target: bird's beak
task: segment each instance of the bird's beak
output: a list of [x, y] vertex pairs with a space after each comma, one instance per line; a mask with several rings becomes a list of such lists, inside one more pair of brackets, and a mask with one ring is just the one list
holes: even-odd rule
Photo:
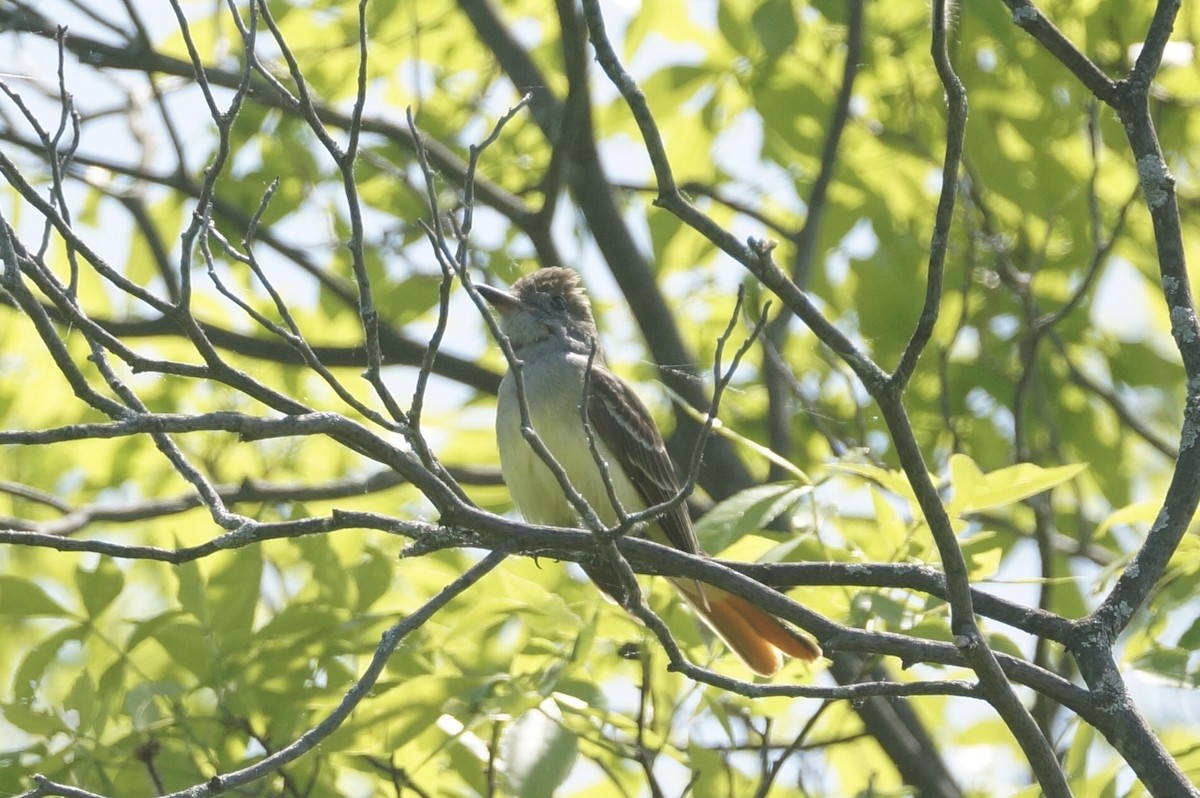
[[479, 284], [475, 287], [488, 303], [498, 312], [503, 314], [524, 307], [524, 303], [516, 296], [504, 290], [484, 284]]

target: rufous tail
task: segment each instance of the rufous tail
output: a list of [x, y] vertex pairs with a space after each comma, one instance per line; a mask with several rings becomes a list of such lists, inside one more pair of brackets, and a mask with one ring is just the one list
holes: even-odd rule
[[782, 653], [804, 661], [814, 661], [822, 655], [821, 647], [812, 639], [794, 630], [778, 619], [741, 597], [715, 587], [688, 580], [672, 580], [681, 593], [722, 640], [755, 672], [770, 677], [782, 667]]

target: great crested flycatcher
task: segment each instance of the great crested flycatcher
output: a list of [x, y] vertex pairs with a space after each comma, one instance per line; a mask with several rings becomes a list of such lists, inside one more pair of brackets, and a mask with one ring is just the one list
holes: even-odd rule
[[[612, 489], [626, 514], [671, 500], [681, 487], [652, 415], [631, 388], [606, 368], [598, 349], [597, 331], [589, 303], [575, 271], [565, 268], [544, 268], [519, 279], [508, 292], [480, 284], [479, 291], [499, 314], [500, 325], [522, 366], [524, 388], [533, 429], [565, 471], [571, 483], [606, 525], [613, 526], [620, 520], [589, 442], [581, 411], [587, 379], [587, 416], [596, 451], [607, 463]], [[809, 662], [822, 655], [819, 645], [745, 599], [718, 588], [688, 579], [670, 580], [705, 621], [753, 671], [770, 676], [781, 668], [782, 652]], [[510, 371], [501, 383], [497, 411], [497, 436], [503, 475], [519, 512], [530, 522], [567, 527], [578, 525], [577, 515], [556, 478], [521, 434], [521, 417], [514, 377]], [[687, 510], [681, 503], [646, 526], [648, 538], [692, 554], [701, 553]], [[624, 593], [615, 574], [591, 565], [584, 570], [600, 588], [614, 597]]]

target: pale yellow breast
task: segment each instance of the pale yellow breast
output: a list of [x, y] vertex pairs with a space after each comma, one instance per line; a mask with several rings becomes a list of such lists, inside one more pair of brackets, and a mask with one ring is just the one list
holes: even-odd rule
[[[524, 375], [532, 423], [538, 435], [566, 472], [573, 486], [587, 501], [606, 525], [615, 525], [618, 519], [607, 492], [602, 474], [587, 444], [580, 409], [582, 398], [582, 367], [567, 357], [551, 355], [540, 360], [534, 368], [526, 368]], [[497, 408], [497, 432], [503, 475], [517, 508], [525, 519], [533, 523], [572, 527], [580, 525], [556, 478], [522, 436], [515, 381], [510, 373], [502, 381]], [[643, 509], [644, 503], [605, 445], [597, 439], [597, 450], [609, 465], [609, 472], [620, 503], [627, 512]]]

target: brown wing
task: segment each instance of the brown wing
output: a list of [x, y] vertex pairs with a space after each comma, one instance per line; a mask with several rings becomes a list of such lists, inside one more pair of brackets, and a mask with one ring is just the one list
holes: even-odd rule
[[[679, 482], [661, 435], [648, 409], [630, 387], [603, 367], [594, 366], [590, 372], [588, 416], [599, 440], [603, 442], [649, 507], [669, 500], [679, 492]], [[685, 506], [681, 503], [657, 520], [671, 545], [690, 554], [701, 552]]]

